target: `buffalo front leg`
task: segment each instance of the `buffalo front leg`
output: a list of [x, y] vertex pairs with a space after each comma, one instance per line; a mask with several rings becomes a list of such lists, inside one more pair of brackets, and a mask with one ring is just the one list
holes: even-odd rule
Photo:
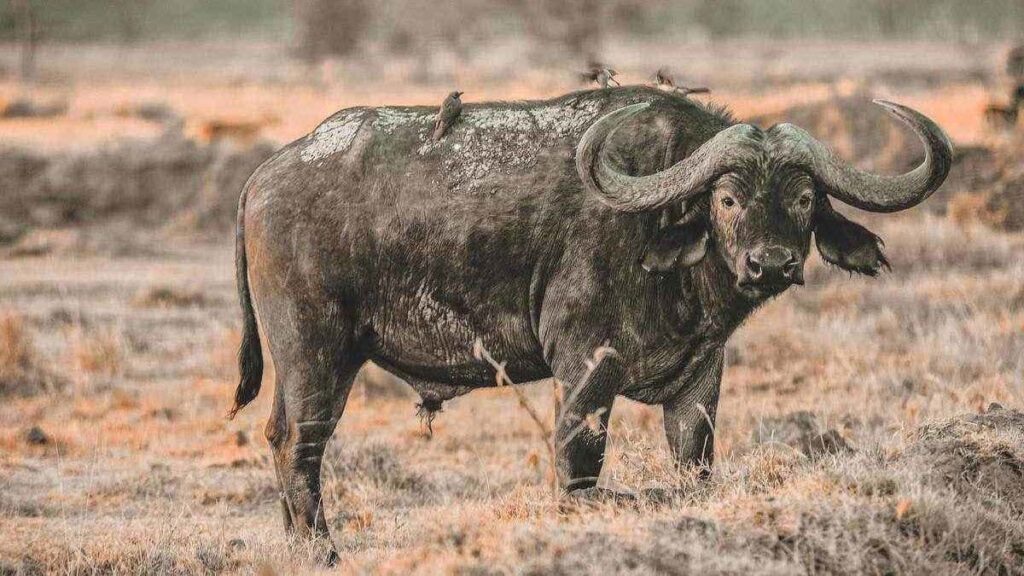
[[579, 364], [556, 372], [556, 377], [565, 387], [563, 408], [556, 421], [555, 437], [556, 463], [561, 489], [566, 493], [594, 488], [602, 468], [607, 438], [607, 431], [610, 412], [623, 372], [619, 363], [614, 358], [605, 358], [589, 370], [583, 363], [584, 354], [579, 354]]
[[358, 365], [332, 370], [326, 366], [311, 362], [304, 365], [293, 364], [279, 373], [273, 411], [266, 428], [266, 435], [271, 447], [276, 471], [280, 483], [286, 530], [298, 537], [304, 538], [326, 547], [325, 562], [332, 563], [338, 559], [331, 540], [324, 513], [320, 477], [322, 460], [327, 444], [342, 414]]
[[708, 359], [704, 368], [695, 374], [692, 381], [685, 384], [678, 395], [663, 404], [665, 431], [671, 451], [676, 462], [681, 467], [698, 466], [703, 476], [709, 474], [714, 458], [714, 426], [720, 389], [723, 365], [723, 352], [720, 348]]

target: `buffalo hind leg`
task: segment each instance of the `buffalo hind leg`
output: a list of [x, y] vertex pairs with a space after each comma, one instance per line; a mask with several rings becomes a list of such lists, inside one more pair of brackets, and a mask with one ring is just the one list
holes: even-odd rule
[[267, 422], [264, 433], [271, 447], [275, 472], [280, 493], [279, 497], [282, 510], [284, 527], [287, 534], [292, 534], [294, 528], [289, 504], [285, 491], [285, 485], [278, 462], [277, 451], [280, 439], [286, 435], [286, 420], [282, 390], [281, 386], [275, 386], [275, 393], [270, 417]]
[[296, 536], [326, 547], [324, 560], [332, 565], [338, 558], [331, 540], [324, 513], [320, 477], [322, 460], [327, 444], [344, 410], [347, 398], [359, 366], [355, 362], [340, 368], [324, 363], [308, 361], [286, 367], [285, 373], [279, 372], [273, 410], [266, 429], [281, 487], [286, 529]]

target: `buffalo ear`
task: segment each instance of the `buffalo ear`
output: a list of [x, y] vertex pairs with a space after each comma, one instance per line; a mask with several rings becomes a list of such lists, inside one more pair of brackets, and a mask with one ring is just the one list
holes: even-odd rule
[[825, 198], [820, 198], [821, 202], [815, 217], [815, 238], [818, 251], [825, 261], [845, 270], [875, 277], [883, 268], [889, 271], [891, 267], [882, 250], [883, 242], [878, 236], [866, 228], [846, 218], [834, 210]]
[[673, 224], [661, 229], [646, 248], [641, 264], [644, 270], [648, 272], [664, 272], [676, 267], [690, 267], [700, 262], [706, 254], [709, 236], [707, 227], [702, 220], [692, 220], [688, 222]]

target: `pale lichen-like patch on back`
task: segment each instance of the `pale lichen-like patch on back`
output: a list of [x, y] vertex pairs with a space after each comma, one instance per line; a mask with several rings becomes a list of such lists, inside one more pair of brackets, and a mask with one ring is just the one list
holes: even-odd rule
[[471, 192], [486, 191], [496, 177], [517, 175], [534, 166], [540, 155], [550, 150], [555, 141], [578, 138], [582, 132], [596, 117], [600, 109], [600, 102], [582, 101], [575, 106], [563, 103], [537, 107], [518, 104], [471, 107], [464, 110], [458, 120], [440, 141], [434, 142], [427, 133], [420, 136], [421, 146], [416, 150], [419, 156], [438, 154], [442, 163], [448, 189]]
[[531, 114], [541, 130], [554, 133], [562, 137], [579, 137], [583, 131], [597, 117], [602, 104], [596, 100], [583, 100], [572, 104], [562, 104], [540, 107], [531, 110]]
[[504, 103], [467, 105], [459, 117], [440, 140], [435, 142], [432, 137], [437, 110], [426, 107], [400, 107], [358, 108], [341, 111], [324, 122], [309, 136], [300, 157], [307, 164], [355, 148], [361, 128], [365, 126], [377, 137], [404, 143], [398, 148], [392, 148], [389, 154], [398, 153], [412, 139], [413, 144], [408, 151], [409, 156], [427, 164], [436, 163], [440, 170], [429, 171], [438, 175], [434, 184], [450, 191], [474, 194], [490, 192], [527, 173], [544, 157], [555, 153], [570, 159], [575, 143], [585, 130], [599, 115], [607, 99], [581, 96], [548, 103]]
[[398, 130], [413, 126], [419, 128], [418, 135], [421, 140], [426, 138], [428, 130], [432, 125], [436, 114], [423, 110], [400, 108], [385, 107], [376, 109], [377, 116], [373, 123], [374, 130], [389, 135], [393, 134]]
[[360, 128], [365, 121], [368, 111], [364, 108], [355, 108], [342, 111], [327, 119], [314, 130], [307, 138], [307, 143], [300, 153], [301, 161], [308, 163], [318, 161], [340, 152], [344, 152], [348, 150]]
[[489, 107], [468, 108], [460, 117], [465, 125], [482, 130], [495, 130], [517, 132], [526, 132], [534, 127], [532, 117], [528, 109]]

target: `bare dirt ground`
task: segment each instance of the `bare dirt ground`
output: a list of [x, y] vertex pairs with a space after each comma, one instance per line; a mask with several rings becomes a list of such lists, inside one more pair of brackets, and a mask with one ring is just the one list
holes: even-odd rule
[[[616, 403], [602, 484], [638, 495], [634, 503], [573, 506], [554, 498], [541, 434], [508, 388], [479, 391], [446, 404], [428, 440], [409, 392], [370, 373], [359, 383], [324, 462], [325, 506], [344, 572], [435, 573], [821, 573], [1024, 574], [1024, 413], [1024, 236], [922, 210], [864, 221], [885, 239], [894, 270], [878, 279], [851, 278], [811, 258], [807, 283], [767, 305], [731, 339], [718, 422], [717, 470], [706, 482], [671, 468], [659, 410], [623, 401]], [[3, 252], [0, 270], [0, 573], [303, 573], [317, 571], [308, 549], [285, 540], [262, 425], [268, 413], [272, 374], [260, 399], [231, 422], [225, 418], [234, 389], [238, 318], [229, 232], [200, 241], [178, 225], [159, 228], [142, 243], [99, 220], [84, 247], [74, 225], [46, 232], [69, 237], [34, 251]], [[109, 48], [64, 55], [32, 93], [36, 98], [67, 97], [72, 105], [64, 119], [0, 120], [0, 137], [34, 149], [65, 151], [127, 136], [156, 138], [162, 126], [117, 114], [119, 107], [152, 101], [169, 104], [186, 119], [186, 133], [199, 137], [204, 121], [220, 118], [264, 119], [261, 135], [280, 142], [304, 133], [333, 110], [351, 104], [434, 102], [452, 81], [477, 88], [472, 99], [542, 97], [572, 87], [548, 70], [510, 78], [474, 62], [426, 85], [401, 84], [401, 63], [383, 77], [358, 84], [356, 65], [312, 72], [283, 62], [261, 69], [257, 55], [225, 55], [223, 70], [188, 51], [145, 72], [140, 53], [127, 50], [115, 75]], [[979, 115], [992, 83], [978, 77], [996, 51], [944, 46], [886, 47], [872, 59], [821, 47], [808, 64], [782, 44], [772, 60], [749, 46], [727, 47], [717, 66], [694, 67], [741, 116], [773, 113], [864, 89], [921, 107], [947, 127], [958, 143], [987, 141]], [[551, 383], [529, 386], [527, 395], [542, 414], [552, 414]], [[626, 75], [640, 82], [647, 61], [616, 47]], [[0, 94], [15, 98], [26, 89], [0, 82]], [[829, 57], [849, 67], [840, 74], [829, 73]], [[649, 54], [681, 57], [661, 46]], [[761, 79], [751, 70], [782, 70]], [[910, 69], [902, 85], [890, 77]], [[182, 62], [199, 62], [187, 75]]]

